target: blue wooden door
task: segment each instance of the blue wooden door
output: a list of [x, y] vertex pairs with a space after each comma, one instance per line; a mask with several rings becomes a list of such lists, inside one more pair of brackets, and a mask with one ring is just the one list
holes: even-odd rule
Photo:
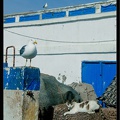
[[112, 61], [113, 62], [107, 61], [94, 61], [96, 62], [88, 61], [83, 61], [82, 64], [82, 82], [85, 83], [91, 84], [93, 87], [98, 98], [99, 97], [103, 94], [103, 93], [105, 90], [109, 85], [116, 74], [116, 62]]
[[103, 93], [107, 87], [108, 87], [115, 76], [116, 74], [116, 70], [117, 72], [116, 67], [116, 62], [103, 62], [102, 65], [102, 79], [103, 87], [102, 85], [103, 89], [102, 87]]

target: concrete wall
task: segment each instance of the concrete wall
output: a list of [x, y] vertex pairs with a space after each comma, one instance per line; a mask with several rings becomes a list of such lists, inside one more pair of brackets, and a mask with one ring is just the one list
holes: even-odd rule
[[39, 110], [39, 103], [40, 85], [40, 72], [39, 68], [19, 67], [5, 67], [3, 70], [4, 79], [3, 84], [3, 88], [4, 96], [3, 101], [4, 99], [4, 105], [3, 103], [4, 109], [3, 113], [4, 117], [4, 120], [38, 120]]
[[[111, 12], [97, 13], [93, 14], [77, 16], [60, 18], [49, 19], [33, 21], [23, 22], [18, 22], [6, 24], [4, 24], [4, 53], [5, 55], [5, 50], [7, 46], [14, 45], [16, 48], [16, 66], [24, 66], [25, 64], [25, 59], [19, 56], [19, 51], [22, 45], [27, 44], [27, 43], [30, 39], [34, 39], [37, 40], [38, 44], [37, 43], [38, 55], [33, 59], [32, 60], [32, 65], [41, 69], [41, 73], [44, 73], [49, 74], [55, 76], [58, 80], [62, 82], [63, 80], [67, 84], [74, 82], [78, 82], [82, 81], [81, 78], [81, 62], [85, 60], [94, 61], [102, 60], [105, 61], [116, 61], [116, 10]], [[8, 56], [8, 62], [9, 66], [12, 66], [12, 57], [13, 56]], [[9, 49], [9, 54], [11, 55], [12, 51], [10, 50]], [[29, 66], [29, 61], [28, 64]]]

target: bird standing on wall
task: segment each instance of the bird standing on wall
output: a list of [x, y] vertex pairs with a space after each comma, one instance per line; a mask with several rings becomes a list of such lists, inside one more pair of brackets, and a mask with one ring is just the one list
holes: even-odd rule
[[47, 8], [48, 6], [47, 2], [43, 7], [43, 8]]
[[32, 40], [30, 40], [28, 44], [23, 46], [20, 50], [20, 55], [24, 58], [26, 59], [25, 67], [27, 63], [28, 58], [29, 60], [30, 58], [30, 68], [31, 66], [31, 62], [32, 58], [34, 58], [37, 54], [37, 50], [35, 44], [37, 44], [37, 42]]

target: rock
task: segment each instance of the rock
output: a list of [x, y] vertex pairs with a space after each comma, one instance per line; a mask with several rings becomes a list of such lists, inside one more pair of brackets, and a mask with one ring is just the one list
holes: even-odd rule
[[70, 86], [79, 93], [81, 97], [84, 101], [89, 100], [96, 100], [97, 96], [92, 85], [85, 83], [76, 83], [74, 82], [71, 84], [68, 85]]
[[54, 76], [52, 76], [45, 74], [41, 73], [40, 80], [41, 78], [40, 83], [41, 81], [40, 87], [39, 102], [41, 112], [41, 116], [43, 116], [47, 117], [44, 115], [51, 112], [51, 109], [48, 108], [51, 108], [53, 106], [67, 102], [66, 101], [65, 96], [68, 91], [71, 91], [72, 92], [74, 96], [74, 100], [77, 102], [81, 102], [82, 100], [79, 94], [71, 87], [62, 83], [59, 82], [59, 80], [58, 82]]

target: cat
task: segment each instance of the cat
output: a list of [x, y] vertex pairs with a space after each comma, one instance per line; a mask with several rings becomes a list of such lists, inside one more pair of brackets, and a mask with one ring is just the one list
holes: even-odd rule
[[71, 103], [73, 104], [70, 104], [66, 102], [66, 104], [68, 108], [69, 111], [64, 113], [64, 117], [66, 114], [74, 114], [80, 112], [85, 112], [91, 114], [95, 113], [96, 110], [99, 110], [100, 106], [97, 102], [98, 101], [92, 100], [88, 100], [90, 101], [82, 101], [81, 103], [73, 102]]
[[[68, 110], [69, 110], [73, 107], [72, 102], [75, 101], [75, 95], [71, 92], [73, 91], [67, 91], [64, 96], [65, 104], [66, 102], [68, 107], [69, 105]], [[82, 99], [76, 99], [76, 101], [77, 103], [82, 101]]]

